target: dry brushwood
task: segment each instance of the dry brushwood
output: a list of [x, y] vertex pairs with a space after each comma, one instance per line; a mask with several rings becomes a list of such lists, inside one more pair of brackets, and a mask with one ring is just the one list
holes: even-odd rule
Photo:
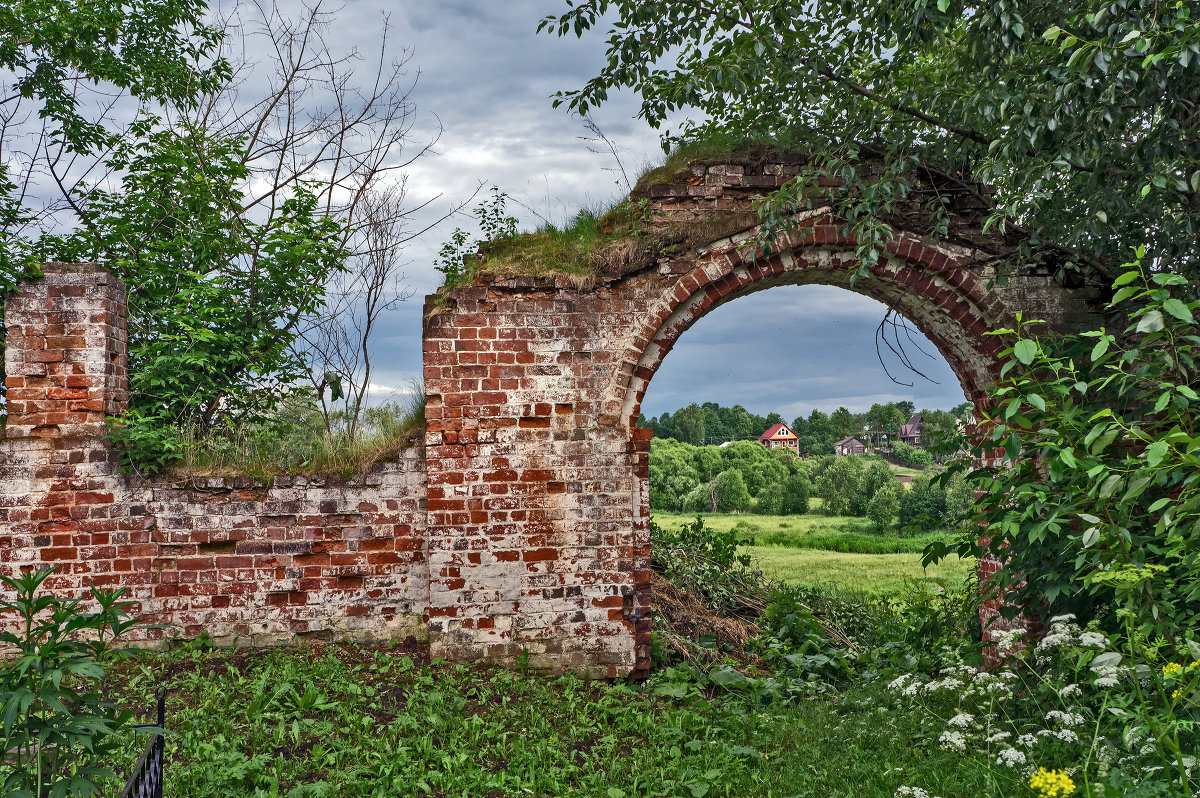
[[[678, 584], [663, 576], [665, 563], [655, 556], [652, 560], [652, 590], [657, 617], [662, 618], [674, 635], [684, 634], [691, 641], [703, 635], [713, 635], [718, 642], [731, 644], [737, 649], [744, 648], [749, 639], [758, 634], [759, 628], [753, 621], [766, 612], [768, 584], [762, 581], [760, 572], [733, 572], [725, 574], [726, 588], [722, 602], [726, 607], [710, 606], [703, 601], [704, 588], [677, 571], [673, 576], [682, 584]], [[812, 614], [825, 635], [837, 645], [849, 651], [857, 651], [857, 647], [841, 628], [823, 621], [824, 612], [816, 612], [800, 601], [797, 606]], [[704, 558], [689, 549], [686, 553], [689, 558]]]

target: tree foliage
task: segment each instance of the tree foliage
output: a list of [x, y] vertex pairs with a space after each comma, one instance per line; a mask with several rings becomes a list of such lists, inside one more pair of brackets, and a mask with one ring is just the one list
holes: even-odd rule
[[[237, 186], [248, 176], [236, 142], [219, 141], [200, 131], [156, 130], [143, 138], [118, 143], [110, 161], [125, 173], [118, 189], [92, 191], [88, 197], [87, 226], [68, 236], [51, 239], [60, 258], [83, 261], [104, 260], [130, 287], [130, 408], [134, 416], [174, 424], [190, 421], [210, 425], [218, 409], [234, 414], [264, 404], [264, 387], [291, 382], [305, 373], [303, 362], [288, 349], [298, 320], [321, 305], [326, 277], [342, 267], [341, 224], [318, 211], [316, 195], [302, 187], [282, 204], [269, 226], [249, 220], [240, 212], [244, 194]], [[205, 161], [193, 157], [201, 147], [208, 154]]]
[[[0, 103], [0, 193], [0, 286], [9, 289], [34, 268], [40, 254], [36, 244], [48, 208], [42, 205], [38, 182], [51, 163], [63, 164], [107, 150], [122, 139], [122, 128], [110, 117], [111, 102], [96, 102], [107, 93], [126, 92], [143, 103], [173, 102], [182, 106], [193, 105], [201, 93], [229, 74], [220, 61], [203, 70], [197, 66], [215, 51], [221, 38], [220, 31], [204, 22], [204, 0], [134, 0], [82, 3], [71, 0], [18, 0], [0, 5], [0, 66], [11, 80]], [[33, 122], [38, 131], [30, 137], [21, 128]]]
[[[582, 88], [559, 93], [556, 101], [585, 114], [619, 88], [631, 87], [642, 97], [641, 117], [657, 127], [678, 111], [690, 115], [675, 137], [783, 140], [813, 156], [809, 170], [783, 189], [763, 213], [769, 222], [806, 203], [805, 192], [821, 176], [843, 185], [823, 192], [860, 237], [860, 275], [878, 257], [875, 243], [882, 234], [880, 216], [915, 198], [927, 203], [932, 234], [943, 228], [939, 210], [948, 192], [972, 197], [984, 209], [993, 203], [973, 180], [994, 184], [998, 208], [990, 222], [1028, 233], [1022, 262], [1052, 251], [1058, 259], [1094, 267], [1142, 242], [1177, 269], [1195, 270], [1200, 249], [1200, 121], [1194, 102], [1200, 87], [1200, 31], [1193, 19], [1194, 3], [1144, 0], [1074, 0], [1051, 4], [1025, 1], [921, 0], [903, 5], [875, 0], [850, 4], [841, 0], [583, 0], [541, 26], [563, 37], [608, 25], [606, 64]], [[921, 196], [914, 175], [939, 174], [944, 187], [935, 197]], [[860, 181], [864, 156], [884, 166], [867, 187]]]
[[690, 512], [736, 511], [754, 508], [757, 512], [773, 514], [807, 513], [810, 490], [806, 464], [789, 451], [767, 449], [757, 442], [740, 441], [724, 446], [695, 446], [670, 439], [656, 439], [652, 442], [649, 467], [650, 505], [653, 509]]
[[[971, 475], [983, 490], [975, 504], [987, 526], [984, 551], [1010, 558], [1000, 585], [1027, 606], [1042, 604], [1050, 615], [1066, 610], [1086, 617], [1114, 601], [1145, 641], [1163, 636], [1177, 652], [1187, 655], [1184, 638], [1194, 636], [1200, 614], [1200, 431], [1196, 426], [1200, 401], [1200, 300], [1194, 284], [1174, 273], [1153, 272], [1134, 262], [1116, 279], [1113, 306], [1127, 314], [1127, 327], [1056, 339], [1035, 337], [1034, 320], [1023, 320], [1017, 329], [996, 332], [1014, 338], [985, 428], [978, 454], [1003, 450], [1003, 461]], [[975, 538], [963, 541], [961, 550], [979, 553]]]
[[[264, 416], [289, 384], [306, 377], [322, 394], [345, 385], [356, 421], [371, 368], [368, 339], [379, 310], [389, 306], [399, 247], [421, 231], [409, 230], [401, 170], [427, 149], [406, 152], [413, 112], [406, 66], [409, 54], [389, 46], [387, 18], [381, 21], [378, 54], [360, 70], [361, 53], [336, 51], [325, 36], [335, 17], [317, 1], [290, 18], [277, 7], [237, 2], [208, 18], [202, 0], [69, 2], [29, 0], [0, 8], [0, 65], [14, 73], [13, 94], [2, 101], [0, 190], [0, 221], [4, 222], [0, 283], [10, 287], [39, 260], [97, 260], [110, 268], [129, 285], [130, 412], [117, 436], [152, 470], [173, 457], [179, 446], [155, 424], [208, 431]], [[339, 304], [326, 304], [327, 287], [349, 264], [366, 277], [337, 282]]]

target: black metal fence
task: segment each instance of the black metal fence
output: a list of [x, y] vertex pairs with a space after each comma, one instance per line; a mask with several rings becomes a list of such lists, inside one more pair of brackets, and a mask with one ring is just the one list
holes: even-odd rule
[[121, 793], [119, 798], [163, 798], [164, 760], [164, 737], [162, 732], [165, 721], [165, 704], [166, 690], [164, 689], [157, 694], [157, 722], [153, 724], [137, 724], [134, 728], [156, 728]]

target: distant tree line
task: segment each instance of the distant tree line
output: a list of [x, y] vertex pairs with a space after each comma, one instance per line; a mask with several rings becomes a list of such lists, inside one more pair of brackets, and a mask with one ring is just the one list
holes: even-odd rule
[[[853, 413], [843, 406], [828, 414], [816, 409], [807, 416], [796, 416], [789, 425], [799, 439], [800, 454], [817, 455], [831, 454], [835, 443], [848, 436], [856, 437], [869, 447], [897, 443], [900, 429], [916, 411], [911, 401], [874, 404], [866, 413]], [[639, 425], [653, 429], [655, 439], [668, 438], [698, 446], [736, 441], [754, 441], [774, 424], [787, 423], [778, 412], [763, 416], [751, 413], [739, 404], [727, 409], [711, 401], [701, 404], [693, 403], [675, 412], [651, 418], [640, 417]], [[968, 420], [973, 408], [968, 401], [950, 410], [920, 410], [923, 420], [920, 447], [929, 451], [956, 450], [961, 439], [960, 423]], [[929, 464], [921, 453], [913, 454], [910, 448], [901, 450], [909, 464], [920, 466]]]
[[896, 479], [895, 473], [882, 458], [865, 456], [798, 458], [788, 450], [768, 449], [753, 441], [737, 441], [724, 446], [696, 446], [671, 439], [654, 439], [651, 448], [649, 481], [651, 510], [680, 512], [752, 512], [768, 515], [807, 514], [812, 496], [821, 499], [821, 511], [826, 515], [870, 517], [877, 529], [925, 530], [941, 527], [964, 514], [974, 495], [960, 474], [952, 476], [944, 486], [927, 474], [918, 475], [907, 488]]
[[650, 505], [652, 509], [686, 512], [728, 512], [753, 511], [765, 514], [800, 514], [808, 511], [812, 487], [811, 478], [805, 463], [789, 451], [767, 448], [754, 441], [736, 441], [725, 446], [696, 446], [671, 439], [656, 439], [652, 441], [650, 460]]

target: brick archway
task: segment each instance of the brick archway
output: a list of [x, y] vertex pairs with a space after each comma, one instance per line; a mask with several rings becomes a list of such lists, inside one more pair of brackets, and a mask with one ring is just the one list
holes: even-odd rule
[[[647, 475], [650, 433], [635, 426], [645, 389], [673, 343], [701, 316], [731, 299], [776, 285], [822, 283], [847, 287], [856, 245], [841, 235], [837, 220], [825, 209], [808, 212], [768, 258], [751, 259], [754, 228], [640, 267], [602, 276], [596, 285], [582, 288], [566, 277], [487, 278], [430, 299], [426, 309], [424, 342], [427, 419], [429, 619], [434, 652], [446, 658], [508, 660], [526, 650], [534, 664], [555, 669], [585, 669], [614, 676], [642, 671], [649, 665], [650, 602]], [[954, 211], [948, 234], [935, 244], [898, 219], [877, 267], [852, 289], [881, 300], [907, 317], [940, 349], [971, 399], [977, 400], [995, 377], [1000, 340], [982, 333], [1010, 323], [1016, 309], [1047, 320], [1055, 330], [1093, 325], [1103, 301], [1101, 284], [1064, 288], [1051, 274], [1028, 271], [997, 285], [995, 265], [1014, 246], [980, 231], [981, 211], [977, 208]], [[781, 184], [796, 172], [793, 163], [694, 165], [676, 184], [651, 186], [646, 197], [649, 214], [661, 227], [750, 206], [755, 196]]]
[[[997, 357], [1004, 344], [985, 332], [1013, 322], [1002, 301], [987, 289], [986, 281], [970, 269], [970, 258], [927, 244], [914, 236], [902, 235], [895, 239], [868, 278], [850, 286], [850, 275], [857, 261], [852, 243], [840, 235], [832, 217], [821, 217], [780, 238], [774, 255], [752, 259], [750, 247], [716, 248], [697, 262], [696, 266], [673, 282], [657, 301], [637, 332], [622, 364], [631, 374], [625, 398], [625, 415], [634, 426], [650, 379], [683, 333], [710, 311], [734, 299], [778, 285], [831, 284], [874, 299], [906, 316], [938, 349], [960, 381], [965, 396], [974, 401], [995, 380], [998, 370]], [[757, 229], [738, 237], [753, 241]]]

